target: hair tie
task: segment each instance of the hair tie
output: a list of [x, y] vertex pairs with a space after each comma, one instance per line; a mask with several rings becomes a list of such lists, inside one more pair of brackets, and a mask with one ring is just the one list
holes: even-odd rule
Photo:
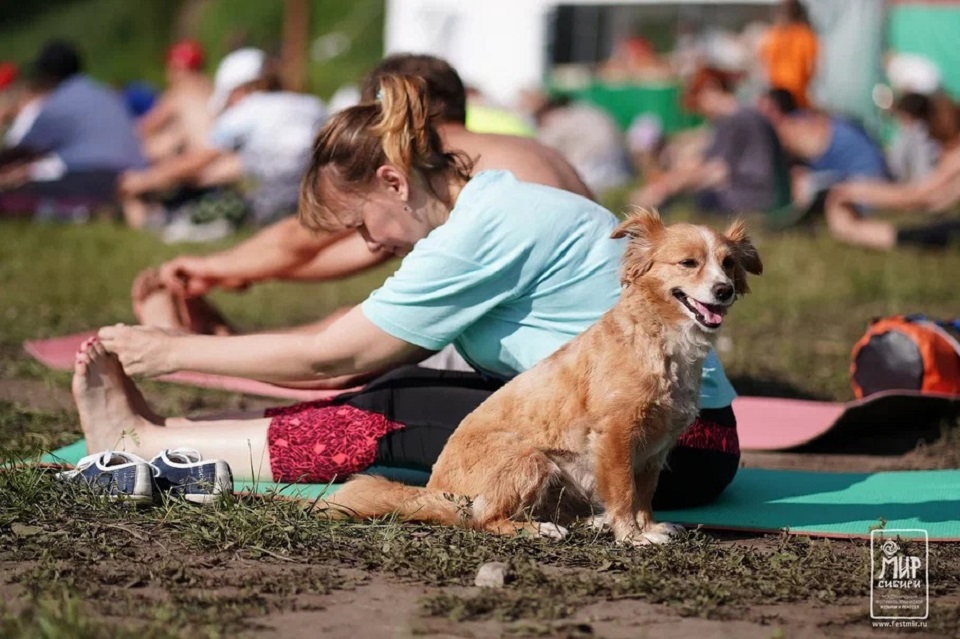
[[376, 102], [382, 102], [383, 96], [383, 90], [381, 87], [377, 92], [375, 98]]

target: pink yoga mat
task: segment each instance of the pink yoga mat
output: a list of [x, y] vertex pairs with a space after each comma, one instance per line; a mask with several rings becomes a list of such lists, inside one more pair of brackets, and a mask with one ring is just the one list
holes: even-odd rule
[[[191, 372], [184, 371], [163, 376], [157, 379], [181, 384], [268, 397], [306, 401], [328, 398], [336, 395], [343, 391], [289, 389], [262, 382], [240, 378]], [[82, 342], [95, 335], [96, 330], [49, 339], [26, 341], [23, 346], [27, 353], [51, 369], [68, 371], [73, 369], [75, 354]]]
[[874, 394], [864, 399], [843, 403], [764, 397], [737, 397], [733, 405], [737, 420], [740, 445], [742, 450], [783, 450], [809, 444], [828, 435], [847, 435], [863, 440], [875, 435], [878, 439], [898, 433], [905, 436], [915, 432], [919, 438], [924, 429], [936, 428], [939, 421], [956, 414], [960, 403], [960, 396], [938, 393], [922, 393], [904, 390], [892, 390]]

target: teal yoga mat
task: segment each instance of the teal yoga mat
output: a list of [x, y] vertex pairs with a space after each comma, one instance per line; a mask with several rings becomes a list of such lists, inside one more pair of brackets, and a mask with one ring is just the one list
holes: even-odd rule
[[[739, 470], [735, 480], [713, 504], [699, 508], [658, 512], [660, 519], [690, 526], [701, 525], [707, 528], [765, 532], [785, 530], [791, 533], [813, 536], [869, 538], [871, 530], [880, 527], [926, 531], [930, 540], [960, 541], [960, 470], [912, 471], [869, 473], [828, 473], [744, 468]], [[270, 482], [236, 482], [235, 490], [313, 499], [334, 493], [339, 485], [281, 484]], [[73, 464], [86, 453], [86, 443], [82, 440], [43, 457], [41, 462]], [[368, 471], [408, 483], [424, 484], [428, 476], [423, 472], [375, 466]], [[923, 534], [914, 532], [903, 537], [917, 537]]]
[[[264, 481], [253, 482], [249, 481], [234, 481], [235, 492], [251, 492], [259, 494], [276, 494], [286, 497], [312, 499], [331, 494], [338, 488], [339, 484], [295, 484]], [[74, 465], [81, 458], [87, 455], [86, 440], [80, 440], [75, 443], [46, 454], [39, 459], [41, 463]], [[414, 485], [425, 485], [430, 475], [422, 471], [389, 467], [373, 466], [365, 472], [381, 475], [394, 480]]]

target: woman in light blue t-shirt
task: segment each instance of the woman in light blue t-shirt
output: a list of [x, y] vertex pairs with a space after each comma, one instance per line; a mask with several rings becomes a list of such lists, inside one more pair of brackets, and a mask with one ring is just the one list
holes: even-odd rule
[[[100, 329], [101, 345], [88, 346], [79, 361], [74, 386], [83, 426], [91, 450], [102, 450], [120, 439], [121, 430], [137, 434], [124, 440], [131, 452], [150, 454], [162, 449], [187, 446], [227, 461], [239, 478], [269, 467], [274, 481], [328, 482], [376, 465], [429, 470], [450, 434], [467, 414], [510, 378], [526, 370], [594, 323], [620, 297], [619, 268], [624, 245], [609, 238], [618, 221], [611, 213], [587, 199], [557, 189], [520, 182], [510, 172], [486, 171], [471, 177], [472, 161], [460, 153], [444, 151], [432, 122], [421, 79], [389, 75], [382, 80], [380, 99], [339, 112], [320, 131], [301, 190], [300, 220], [316, 230], [358, 229], [372, 251], [385, 250], [405, 257], [398, 271], [364, 302], [318, 334], [230, 336], [175, 335], [154, 328], [117, 326]], [[387, 371], [360, 391], [325, 400], [216, 421], [162, 419], [142, 407], [117, 361], [128, 374], [158, 375], [180, 369], [245, 377], [291, 386], [310, 386], [339, 376]], [[655, 504], [660, 508], [689, 506], [711, 500], [733, 479], [739, 460], [735, 421], [730, 405], [735, 395], [714, 355], [705, 365], [700, 417], [681, 439], [662, 475]], [[479, 373], [430, 370], [411, 365], [451, 343]]]

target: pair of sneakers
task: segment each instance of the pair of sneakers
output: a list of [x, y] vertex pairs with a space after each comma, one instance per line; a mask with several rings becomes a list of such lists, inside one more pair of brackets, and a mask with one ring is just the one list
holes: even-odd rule
[[197, 450], [185, 448], [164, 450], [149, 461], [130, 453], [119, 451], [105, 451], [89, 455], [79, 460], [74, 469], [58, 473], [58, 477], [65, 480], [85, 482], [110, 497], [123, 498], [137, 502], [153, 502], [158, 492], [166, 492], [173, 496], [193, 503], [204, 504], [212, 503], [223, 493], [231, 493], [233, 488], [232, 474], [228, 464], [221, 460], [205, 460]]

